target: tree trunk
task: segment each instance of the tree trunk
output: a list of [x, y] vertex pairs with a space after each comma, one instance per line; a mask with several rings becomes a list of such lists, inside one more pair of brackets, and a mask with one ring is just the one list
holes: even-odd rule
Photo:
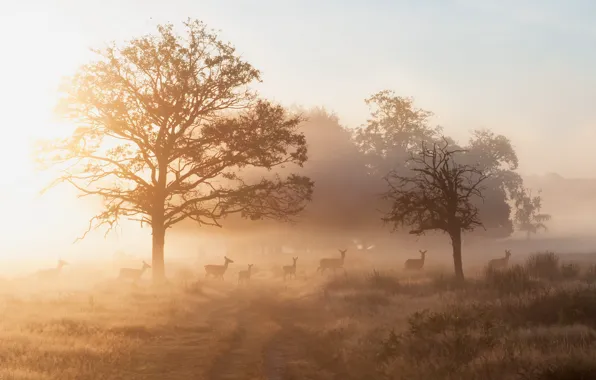
[[165, 267], [164, 256], [165, 234], [165, 227], [157, 225], [152, 227], [152, 266], [153, 282], [157, 284], [165, 282]]
[[460, 282], [464, 282], [464, 277], [462, 259], [462, 248], [461, 229], [456, 229], [458, 230], [452, 232], [450, 235], [452, 241], [454, 265], [456, 280]]

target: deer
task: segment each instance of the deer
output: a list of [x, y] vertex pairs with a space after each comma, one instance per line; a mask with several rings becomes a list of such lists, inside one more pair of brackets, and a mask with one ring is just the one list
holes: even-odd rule
[[53, 279], [57, 277], [61, 271], [64, 266], [69, 264], [69, 263], [63, 260], [58, 260], [58, 264], [57, 264], [56, 268], [41, 270], [37, 273], [37, 277], [40, 279], [44, 280]]
[[496, 269], [505, 268], [508, 266], [508, 262], [511, 255], [511, 254], [510, 250], [505, 250], [505, 257], [490, 260], [488, 263], [488, 267], [491, 269]]
[[248, 264], [248, 269], [246, 270], [240, 271], [238, 274], [238, 284], [243, 283], [247, 283], [250, 281], [253, 264]]
[[427, 250], [419, 250], [421, 257], [420, 259], [407, 259], [405, 262], [404, 266], [405, 270], [419, 270], [423, 269], [425, 261], [425, 258]]
[[234, 261], [224, 256], [225, 261], [224, 265], [212, 265], [214, 264], [204, 266], [206, 272], [205, 274], [205, 278], [206, 278], [210, 275], [214, 278], [219, 278], [223, 281], [223, 276], [226, 271], [228, 267], [229, 263], [234, 263]]
[[151, 268], [151, 266], [144, 261], [142, 261], [142, 265], [141, 269], [125, 268], [121, 268], [119, 274], [118, 279], [120, 280], [124, 280], [129, 279], [133, 281], [131, 282], [135, 282], [139, 280], [145, 271], [146, 270]]
[[346, 253], [347, 249], [342, 250], [338, 249], [341, 255], [341, 258], [324, 258], [320, 260], [319, 268], [318, 266], [317, 271], [323, 273], [327, 269], [333, 269], [334, 273], [338, 269], [344, 269], [343, 267]]
[[283, 266], [284, 277], [284, 281], [285, 281], [287, 276], [293, 276], [294, 280], [296, 277], [296, 266], [298, 258], [299, 257], [293, 257], [293, 265]]

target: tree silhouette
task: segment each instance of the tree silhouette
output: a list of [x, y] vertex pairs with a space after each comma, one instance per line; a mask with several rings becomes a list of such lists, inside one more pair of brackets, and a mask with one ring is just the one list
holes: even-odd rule
[[120, 46], [113, 45], [95, 52], [100, 58], [82, 67], [65, 85], [61, 112], [79, 128], [69, 137], [43, 146], [43, 160], [49, 165], [58, 165], [63, 174], [53, 184], [67, 182], [79, 190], [82, 196], [98, 195], [104, 202], [104, 210], [91, 219], [86, 232], [106, 225], [108, 233], [122, 217], [150, 225], [152, 229], [153, 279], [158, 282], [164, 278], [164, 247], [166, 230], [187, 218], [200, 224], [220, 226], [220, 220], [231, 213], [252, 219], [267, 218], [288, 219], [300, 212], [311, 197], [313, 185], [309, 178], [297, 175], [260, 177], [248, 179], [242, 174], [255, 168], [268, 169], [288, 163], [303, 164], [307, 158], [305, 138], [297, 129], [302, 118], [288, 115], [283, 108], [258, 99], [248, 85], [260, 79], [260, 72], [237, 56], [232, 45], [223, 42], [200, 21], [189, 20], [184, 24], [186, 33], [182, 36], [175, 33], [172, 24], [158, 26], [158, 34], [134, 39]]
[[523, 179], [516, 171], [518, 167], [518, 158], [510, 140], [505, 136], [496, 134], [486, 129], [472, 131], [468, 144], [464, 147], [467, 151], [464, 161], [459, 162], [477, 166], [489, 177], [483, 184], [483, 199], [475, 199], [476, 204], [479, 209], [479, 214], [485, 228], [477, 231], [474, 235], [497, 237], [506, 237], [513, 233], [513, 216], [511, 210], [512, 200], [515, 205], [515, 199], [523, 187]]
[[410, 233], [419, 235], [430, 230], [441, 230], [449, 234], [452, 244], [455, 273], [457, 278], [463, 281], [464, 277], [461, 252], [461, 231], [471, 231], [482, 225], [478, 215], [478, 209], [473, 202], [474, 198], [482, 198], [481, 183], [488, 178], [483, 171], [474, 166], [456, 163], [455, 157], [465, 155], [465, 150], [449, 148], [449, 142], [446, 138], [443, 143], [432, 143], [432, 148], [426, 143], [422, 143], [422, 148], [419, 153], [413, 153], [407, 163], [411, 175], [405, 176], [393, 171], [385, 177], [390, 190], [384, 194], [384, 198], [390, 200], [392, 205], [390, 210], [383, 218], [384, 222], [392, 223], [394, 230], [402, 226], [412, 227]]
[[533, 196], [531, 190], [526, 189], [522, 189], [521, 193], [516, 198], [516, 209], [515, 220], [518, 226], [519, 230], [525, 232], [527, 239], [530, 239], [531, 234], [537, 234], [539, 230], [548, 231], [548, 229], [545, 223], [551, 220], [552, 216], [541, 212], [542, 206], [542, 199], [540, 195]]
[[357, 129], [354, 138], [356, 144], [367, 159], [369, 167], [372, 173], [384, 175], [390, 169], [397, 170], [396, 162], [405, 162], [409, 157], [409, 151], [421, 149], [421, 143], [436, 141], [441, 133], [441, 127], [431, 127], [428, 120], [433, 116], [432, 112], [416, 108], [412, 98], [397, 96], [393, 91], [383, 90], [364, 100], [371, 110], [371, 117], [364, 127]]

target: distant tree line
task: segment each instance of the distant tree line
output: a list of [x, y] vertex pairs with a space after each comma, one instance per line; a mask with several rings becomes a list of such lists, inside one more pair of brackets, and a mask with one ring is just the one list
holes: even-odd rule
[[[529, 235], [544, 227], [549, 216], [541, 212], [541, 198], [525, 189], [521, 176], [517, 173], [518, 159], [509, 139], [488, 130], [475, 130], [466, 144], [461, 145], [444, 134], [442, 128], [430, 125], [431, 112], [417, 108], [411, 98], [401, 97], [386, 89], [366, 99], [372, 114], [365, 125], [351, 130], [341, 125], [337, 117], [324, 109], [294, 112], [261, 98], [251, 86], [261, 80], [261, 73], [238, 55], [232, 45], [223, 41], [200, 21], [189, 20], [184, 25], [185, 34], [177, 34], [172, 24], [159, 26], [155, 35], [147, 35], [95, 51], [97, 57], [64, 83], [60, 113], [77, 127], [69, 138], [47, 142], [40, 149], [40, 163], [61, 170], [56, 182], [73, 185], [83, 196], [98, 196], [104, 201], [104, 209], [90, 220], [87, 231], [104, 227], [109, 231], [123, 218], [134, 220], [153, 229], [153, 280], [162, 281], [165, 275], [164, 252], [167, 230], [177, 225], [223, 226], [235, 229], [268, 227], [268, 223], [248, 224], [242, 221], [270, 220], [295, 222], [298, 229], [356, 231], [386, 222], [409, 226], [414, 234], [435, 228], [449, 233], [454, 243], [468, 230], [479, 236], [508, 237], [516, 225]], [[456, 259], [456, 272], [462, 270]]]

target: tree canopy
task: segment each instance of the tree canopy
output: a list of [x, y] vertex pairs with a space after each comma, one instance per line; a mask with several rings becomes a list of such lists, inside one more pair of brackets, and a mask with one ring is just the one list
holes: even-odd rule
[[540, 230], [549, 231], [545, 223], [552, 219], [550, 214], [542, 213], [542, 199], [540, 195], [533, 195], [530, 189], [523, 189], [516, 198], [516, 212], [515, 219], [519, 227], [520, 231], [525, 232], [528, 239], [530, 238], [532, 234], [537, 234]]
[[396, 96], [393, 91], [383, 90], [364, 100], [371, 110], [371, 117], [364, 126], [356, 130], [355, 137], [355, 142], [360, 149], [367, 157], [369, 167], [373, 173], [384, 175], [390, 170], [396, 170], [395, 163], [404, 162], [408, 159], [410, 151], [420, 149], [423, 142], [430, 142], [439, 138], [442, 130], [439, 126], [431, 127], [429, 119], [433, 116], [432, 112], [414, 107], [413, 98]]
[[302, 118], [291, 115], [283, 108], [258, 98], [249, 85], [260, 80], [260, 73], [236, 53], [233, 46], [222, 41], [201, 22], [190, 20], [184, 24], [185, 35], [176, 34], [172, 24], [159, 26], [156, 35], [148, 35], [95, 51], [98, 59], [84, 66], [64, 84], [61, 113], [78, 127], [68, 138], [49, 143], [44, 148], [46, 163], [60, 166], [63, 174], [55, 183], [66, 182], [78, 189], [82, 196], [100, 196], [104, 202], [104, 210], [91, 219], [88, 231], [104, 226], [110, 229], [123, 217], [152, 226], [154, 279], [161, 280], [164, 276], [165, 230], [188, 218], [200, 224], [220, 226], [221, 219], [230, 214], [238, 214], [249, 219], [272, 218], [285, 220], [300, 212], [312, 195], [313, 183], [309, 178], [292, 174], [247, 180], [242, 172], [251, 168], [271, 169], [289, 163], [300, 166], [308, 159], [305, 137], [298, 129]]
[[383, 218], [384, 222], [392, 223], [394, 230], [403, 225], [411, 228], [410, 233], [419, 235], [431, 230], [440, 230], [449, 234], [452, 242], [455, 271], [457, 278], [464, 280], [461, 252], [461, 231], [471, 231], [483, 225], [473, 199], [483, 199], [481, 184], [489, 177], [479, 166], [458, 163], [456, 159], [466, 155], [467, 151], [450, 149], [447, 139], [443, 143], [432, 143], [431, 147], [424, 142], [419, 151], [411, 153], [411, 157], [407, 162], [408, 174], [402, 175], [394, 171], [390, 172], [386, 178], [389, 189], [384, 195], [391, 203], [390, 209]]
[[356, 131], [354, 138], [355, 143], [365, 155], [370, 174], [374, 176], [382, 176], [390, 172], [404, 174], [408, 172], [407, 161], [410, 153], [420, 151], [423, 144], [448, 143], [451, 150], [465, 150], [466, 154], [458, 158], [458, 163], [478, 166], [488, 177], [483, 183], [483, 200], [477, 198], [473, 200], [485, 228], [476, 230], [471, 234], [477, 236], [504, 237], [509, 236], [514, 230], [514, 225], [520, 225], [518, 208], [523, 206], [523, 179], [516, 171], [518, 167], [518, 157], [510, 140], [506, 137], [485, 129], [474, 130], [467, 144], [460, 145], [448, 136], [443, 136], [441, 126], [431, 127], [432, 112], [417, 108], [412, 98], [397, 97], [393, 91], [384, 90], [365, 100], [371, 108], [371, 116], [367, 123]]

